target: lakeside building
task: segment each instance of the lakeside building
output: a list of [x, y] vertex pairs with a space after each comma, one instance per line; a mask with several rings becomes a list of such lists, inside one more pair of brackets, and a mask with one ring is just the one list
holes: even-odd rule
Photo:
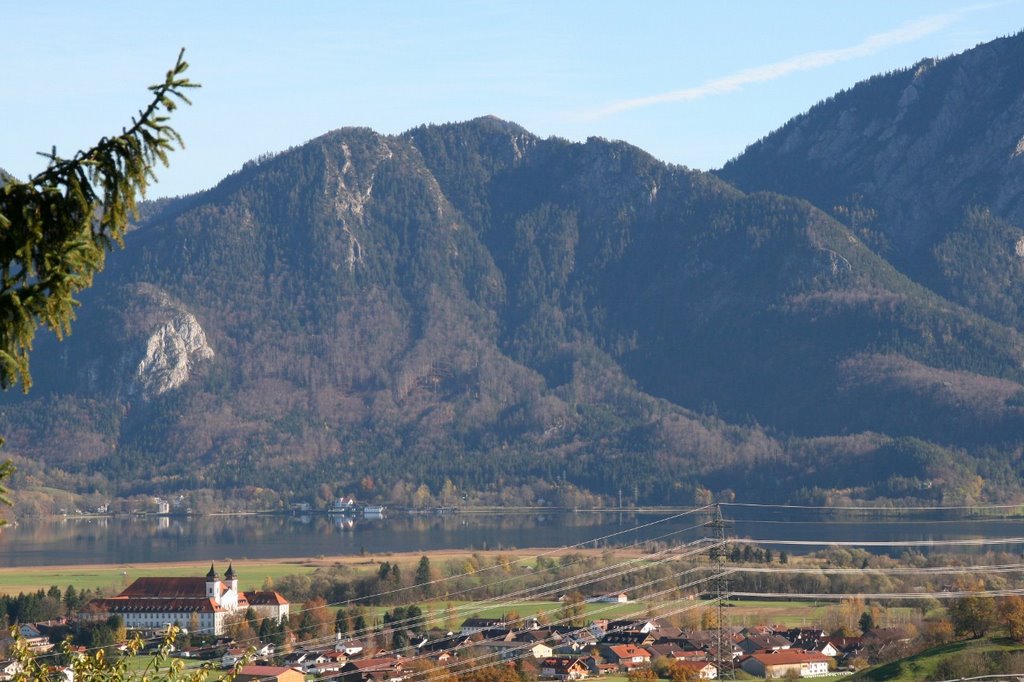
[[289, 617], [289, 602], [277, 592], [269, 591], [241, 592], [238, 587], [238, 576], [230, 563], [222, 581], [211, 562], [210, 571], [203, 577], [143, 577], [136, 580], [117, 596], [92, 600], [81, 615], [83, 619], [99, 620], [116, 614], [124, 618], [125, 626], [130, 629], [159, 629], [175, 623], [183, 627], [198, 627], [198, 631], [218, 635], [225, 634], [225, 619], [235, 614], [242, 614], [250, 607], [262, 618], [272, 618], [279, 622]]

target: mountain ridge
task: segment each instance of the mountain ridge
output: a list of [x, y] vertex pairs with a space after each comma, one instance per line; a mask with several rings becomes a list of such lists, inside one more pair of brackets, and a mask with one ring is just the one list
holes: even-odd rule
[[[1015, 245], [1024, 235], [1024, 159], [1024, 77], [1016, 66], [1024, 57], [1024, 31], [940, 60], [924, 60], [909, 68], [871, 78], [816, 105], [752, 145], [717, 172], [721, 177], [748, 191], [769, 190], [806, 198], [849, 225], [910, 275], [940, 293], [996, 319], [1020, 328], [1019, 290], [1023, 269]], [[990, 251], [998, 251], [1003, 274], [988, 264]], [[970, 261], [967, 269], [950, 257], [952, 252]], [[1010, 292], [1009, 296], [998, 296], [999, 289]]]
[[[438, 499], [450, 487], [499, 503], [599, 504], [625, 488], [637, 503], [686, 503], [715, 494], [761, 500], [822, 503], [856, 499], [962, 502], [1019, 499], [1020, 435], [1024, 426], [1024, 348], [1017, 328], [965, 294], [944, 299], [916, 269], [893, 264], [848, 214], [768, 191], [745, 192], [712, 174], [669, 165], [626, 143], [591, 138], [584, 143], [538, 137], [514, 123], [483, 116], [464, 123], [420, 126], [400, 135], [380, 135], [367, 128], [339, 128], [288, 150], [249, 162], [209, 191], [151, 207], [84, 302], [74, 333], [63, 345], [43, 338], [32, 361], [36, 382], [32, 397], [3, 396], [0, 424], [25, 481], [48, 479], [80, 493], [250, 495], [253, 489], [274, 490], [279, 503], [351, 493], [384, 501]], [[110, 382], [83, 379], [81, 368], [118, 366], [126, 346], [168, 314], [157, 298], [194, 317], [212, 350], [175, 389], [143, 396], [119, 389], [112, 370], [96, 370]], [[947, 244], [948, 260], [982, 252], [965, 239]], [[1014, 230], [981, 214], [971, 235]], [[961, 287], [978, 298], [985, 288], [965, 275]]]

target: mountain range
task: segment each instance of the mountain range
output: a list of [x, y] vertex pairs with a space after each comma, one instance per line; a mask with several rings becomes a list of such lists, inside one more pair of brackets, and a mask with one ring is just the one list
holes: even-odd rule
[[360, 127], [336, 130], [297, 147], [252, 161], [207, 192], [144, 205], [140, 220], [88, 293], [68, 340], [41, 339], [31, 360], [35, 385], [29, 396], [3, 395], [0, 426], [19, 471], [14, 487], [43, 508], [55, 489], [105, 495], [177, 494], [324, 503], [340, 493], [399, 503], [447, 503], [461, 495], [514, 504], [602, 504], [622, 496], [634, 503], [687, 504], [712, 497], [832, 504], [854, 499], [944, 502], [1019, 501], [1024, 407], [1024, 70], [1024, 33], [865, 81], [798, 116], [713, 174], [667, 164], [626, 143], [593, 138], [583, 143], [540, 137], [497, 117], [422, 127], [388, 137]]

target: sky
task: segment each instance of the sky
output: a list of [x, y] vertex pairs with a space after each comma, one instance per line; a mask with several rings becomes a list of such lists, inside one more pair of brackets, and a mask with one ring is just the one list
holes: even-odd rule
[[65, 156], [119, 131], [148, 100], [147, 86], [160, 81], [182, 47], [191, 66], [188, 75], [203, 87], [192, 93], [193, 106], [175, 112], [172, 122], [186, 142], [149, 191], [149, 199], [205, 190], [252, 158], [292, 147], [339, 127], [363, 126], [395, 135], [423, 123], [447, 123], [491, 114], [520, 124], [535, 134], [582, 141], [591, 136], [627, 141], [668, 162], [705, 170], [718, 168], [752, 143], [821, 100], [875, 74], [911, 66], [923, 58], [947, 56], [1024, 29], [1024, 0], [998, 0], [974, 3], [939, 0], [673, 0], [415, 1], [351, 0], [287, 2], [215, 0], [70, 2], [61, 0], [31, 3], [0, 0], [5, 5], [0, 26], [0, 166], [24, 180], [46, 165], [37, 153], [55, 148]]

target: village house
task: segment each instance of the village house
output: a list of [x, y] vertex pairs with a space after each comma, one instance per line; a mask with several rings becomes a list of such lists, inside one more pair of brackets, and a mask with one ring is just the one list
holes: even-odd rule
[[669, 642], [650, 645], [645, 647], [651, 654], [653, 658], [657, 658], [662, 657], [670, 661], [685, 661], [707, 660], [707, 650], [692, 647], [694, 646], [681, 643], [667, 643]]
[[19, 636], [23, 638], [28, 646], [29, 650], [35, 653], [44, 653], [53, 649], [54, 645], [50, 642], [49, 637], [41, 632], [40, 627], [34, 624], [28, 623], [21, 623], [18, 627]]
[[566, 680], [579, 680], [588, 677], [590, 672], [588, 667], [579, 657], [561, 657], [557, 658], [547, 658], [542, 661], [540, 665], [540, 677], [545, 679]]
[[525, 642], [512, 639], [503, 639], [499, 640], [489, 640], [481, 642], [477, 645], [483, 650], [497, 655], [500, 660], [509, 660], [523, 657], [529, 655], [536, 659], [548, 658], [553, 656], [553, 651], [551, 646], [543, 642]]
[[598, 595], [587, 598], [586, 601], [592, 603], [628, 603], [629, 601], [628, 594], [624, 592], [620, 592], [616, 593]]
[[718, 678], [718, 670], [714, 664], [707, 661], [683, 660], [674, 663], [673, 668], [684, 670], [687, 674], [689, 679], [712, 680]]
[[289, 617], [289, 603], [279, 593], [258, 591], [243, 592], [238, 589], [238, 577], [230, 563], [222, 581], [212, 564], [206, 577], [145, 577], [137, 579], [116, 597], [91, 600], [80, 617], [84, 620], [103, 620], [113, 613], [122, 616], [128, 629], [161, 629], [173, 624], [187, 628], [191, 625], [201, 632], [216, 635], [224, 635], [226, 617], [252, 609], [262, 618], [271, 618], [279, 622]]
[[635, 668], [649, 665], [651, 660], [650, 654], [646, 649], [636, 646], [635, 645], [614, 645], [601, 647], [601, 653], [605, 660], [612, 663], [616, 663], [622, 672], [627, 672]]
[[502, 628], [507, 625], [506, 621], [502, 619], [497, 619], [474, 617], [466, 619], [462, 624], [460, 632], [464, 636], [472, 635], [487, 630]]
[[835, 656], [840, 663], [844, 663], [849, 661], [862, 655], [864, 645], [862, 637], [847, 637], [836, 636], [825, 638], [825, 642], [838, 653], [830, 654], [823, 649], [818, 649], [822, 654]]
[[740, 667], [748, 673], [761, 677], [775, 679], [781, 678], [789, 674], [795, 674], [801, 677], [813, 677], [827, 675], [829, 671], [829, 664], [832, 659], [816, 652], [810, 652], [798, 649], [780, 649], [755, 653], [740, 659]]
[[326, 676], [332, 673], [339, 673], [347, 663], [347, 661], [336, 661], [328, 660], [324, 662], [314, 664], [310, 667], [302, 668], [305, 673], [312, 674], [317, 679], [328, 679]]
[[303, 673], [293, 668], [277, 666], [251, 665], [241, 667], [239, 674], [235, 678], [235, 682], [302, 682], [305, 678]]
[[[246, 657], [249, 652], [249, 647], [233, 647], [228, 649], [222, 657], [221, 664], [223, 668], [229, 668], [235, 665], [239, 661]], [[253, 646], [254, 650], [253, 659], [254, 664], [261, 660], [265, 660], [274, 655], [275, 648], [273, 644], [265, 644], [257, 641]]]
[[315, 669], [315, 666], [328, 660], [322, 652], [300, 650], [287, 655], [283, 661], [288, 665], [300, 669], [304, 672], [309, 672]]
[[392, 657], [381, 657], [377, 658], [354, 659], [345, 664], [340, 671], [342, 681], [347, 682], [401, 682], [405, 676], [400, 658]]
[[17, 673], [21, 672], [22, 668], [21, 664], [15, 660], [6, 660], [4, 661], [0, 661], [0, 681], [6, 682], [13, 679]]
[[644, 646], [655, 643], [656, 638], [651, 632], [632, 631], [608, 631], [598, 642], [603, 645], [620, 645]]
[[460, 635], [449, 635], [438, 639], [430, 640], [419, 649], [422, 653], [436, 656], [443, 653], [457, 656], [457, 650], [472, 646], [472, 637]]
[[613, 620], [606, 623], [606, 632], [623, 631], [636, 631], [646, 633], [650, 633], [658, 629], [658, 623], [651, 620]]
[[737, 645], [744, 653], [749, 654], [760, 651], [771, 650], [783, 650], [792, 648], [792, 642], [780, 635], [772, 634], [755, 634], [751, 633], [737, 642]]

